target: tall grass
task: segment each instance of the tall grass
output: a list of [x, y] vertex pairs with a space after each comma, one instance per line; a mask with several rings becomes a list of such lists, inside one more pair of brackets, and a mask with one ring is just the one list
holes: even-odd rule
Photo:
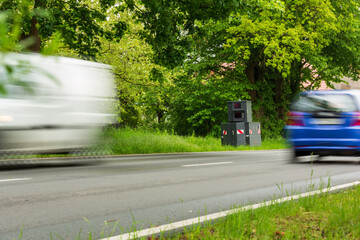
[[158, 239], [360, 239], [360, 210], [359, 206], [360, 202], [360, 187], [358, 186], [344, 192], [334, 193], [328, 193], [317, 196], [312, 196], [303, 198], [296, 201], [291, 201], [273, 205], [253, 210], [241, 212], [229, 216], [212, 224], [208, 224], [204, 226], [193, 226], [174, 236], [169, 236], [163, 235]]
[[[205, 137], [187, 136], [179, 136], [172, 133], [152, 130], [127, 128], [123, 129], [110, 128], [105, 130], [103, 135], [99, 141], [99, 144], [91, 147], [82, 151], [72, 151], [68, 153], [36, 154], [19, 151], [1, 155], [0, 159], [4, 165], [29, 164], [29, 159], [37, 159], [67, 157], [92, 156], [119, 154], [140, 154], [163, 153], [197, 152], [218, 151], [231, 151], [254, 150], [259, 150], [282, 149], [288, 148], [286, 141], [282, 138], [262, 140], [261, 146], [239, 146], [235, 147], [230, 145], [224, 146], [221, 145], [221, 139], [209, 136]], [[41, 163], [36, 160], [32, 161], [35, 163]], [[77, 162], [73, 160], [74, 164]]]
[[221, 146], [221, 139], [210, 137], [182, 136], [178, 136], [171, 133], [139, 129], [134, 129], [126, 128], [124, 129], [110, 129], [106, 131], [106, 135], [108, 138], [107, 146], [113, 154], [134, 154], [157, 153], [197, 152], [214, 151], [226, 151], [249, 150], [281, 149], [287, 148], [285, 141], [282, 139], [269, 139], [262, 142], [261, 146], [249, 147], [251, 146], [240, 146], [236, 147], [232, 146]]

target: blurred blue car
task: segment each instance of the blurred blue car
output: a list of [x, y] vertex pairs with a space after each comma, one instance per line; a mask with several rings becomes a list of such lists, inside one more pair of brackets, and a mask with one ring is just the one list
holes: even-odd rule
[[359, 155], [360, 151], [360, 90], [334, 90], [332, 91], [309, 91], [300, 93], [291, 105], [287, 123], [285, 127], [285, 132], [293, 150], [293, 156], [292, 161], [297, 161], [299, 157], [309, 155], [316, 155], [320, 158], [322, 156], [339, 155], [352, 156]]

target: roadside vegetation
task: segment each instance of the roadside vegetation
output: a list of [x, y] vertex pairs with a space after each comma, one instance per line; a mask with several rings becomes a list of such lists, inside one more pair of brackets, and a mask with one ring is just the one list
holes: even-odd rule
[[280, 149], [288, 148], [287, 147], [285, 140], [281, 138], [271, 139], [265, 139], [260, 146], [251, 147], [249, 146], [240, 146], [236, 147], [227, 145], [222, 147], [220, 138], [209, 136], [205, 137], [189, 136], [179, 136], [172, 133], [150, 130], [124, 128], [126, 129], [111, 129], [107, 130], [106, 135], [108, 138], [106, 146], [108, 150], [111, 154], [134, 154], [157, 153], [167, 153], [190, 152], [221, 151], [259, 150]]
[[257, 209], [240, 212], [230, 215], [225, 218], [212, 223], [210, 222], [203, 225], [195, 225], [185, 229], [181, 232], [170, 236], [165, 233], [162, 236], [145, 238], [150, 239], [164, 240], [173, 239], [185, 240], [192, 239], [360, 239], [360, 208], [358, 207], [360, 203], [360, 187], [358, 186], [341, 192], [333, 193], [324, 193], [320, 195], [316, 195], [269, 206]]
[[176, 153], [187, 152], [201, 152], [224, 151], [237, 151], [260, 150], [285, 149], [289, 148], [289, 146], [284, 138], [280, 137], [274, 138], [266, 138], [261, 142], [261, 146], [251, 146], [247, 145], [241, 146], [221, 145], [221, 137], [208, 136], [204, 137], [192, 135], [190, 136], [180, 136], [170, 132], [140, 128], [134, 129], [127, 127], [125, 128], [110, 128], [105, 130], [103, 136], [99, 142], [99, 145], [89, 149], [66, 153], [52, 154], [37, 154], [35, 155], [24, 152], [12, 152], [2, 155], [0, 159], [15, 159], [50, 158], [88, 156], [102, 156], [111, 155], [134, 154]]
[[[0, 4], [0, 52], [34, 52], [86, 59], [111, 65], [114, 71], [116, 89], [118, 93], [115, 113], [120, 126], [157, 128], [171, 130], [180, 135], [213, 136], [219, 135], [220, 124], [227, 121], [226, 101], [252, 100], [253, 122], [261, 122], [262, 134], [265, 138], [281, 135], [291, 99], [300, 91], [317, 89], [323, 84], [333, 89], [333, 83], [346, 83], [345, 79], [359, 80], [360, 38], [359, 1], [340, 0], [336, 1], [301, 0], [291, 1], [270, 1], [259, 0], [239, 1], [227, 0], [221, 1], [199, 0], [183, 1], [133, 0], [59, 1], [37, 0], [2, 0]], [[13, 70], [8, 68], [3, 71], [10, 74]], [[0, 81], [0, 93], [5, 91]]]

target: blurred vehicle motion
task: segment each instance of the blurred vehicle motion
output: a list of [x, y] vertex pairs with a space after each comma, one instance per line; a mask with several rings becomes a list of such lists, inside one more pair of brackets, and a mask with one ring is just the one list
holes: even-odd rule
[[316, 155], [315, 160], [319, 160], [321, 156], [340, 155], [351, 156], [359, 155], [360, 151], [360, 111], [359, 107], [360, 99], [360, 90], [335, 90], [333, 91], [314, 91], [302, 92], [292, 103], [288, 117], [288, 121], [285, 128], [288, 139], [292, 146], [294, 154], [292, 160], [293, 161], [299, 160], [298, 157], [309, 155]]
[[114, 117], [111, 111], [114, 102], [115, 92], [113, 77], [110, 66], [103, 64], [81, 60], [62, 57], [44, 56], [36, 54], [2, 54], [0, 60], [0, 81], [2, 94], [0, 96], [0, 153], [9, 152], [19, 152], [56, 153], [69, 152], [88, 147], [97, 142], [101, 128], [114, 121]]

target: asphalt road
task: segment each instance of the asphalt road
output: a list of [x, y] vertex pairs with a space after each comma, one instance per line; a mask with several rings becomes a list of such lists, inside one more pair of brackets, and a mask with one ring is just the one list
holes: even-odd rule
[[312, 184], [327, 186], [330, 181], [331, 186], [360, 180], [360, 166], [358, 158], [350, 157], [339, 157], [325, 158], [323, 162], [311, 164], [307, 161], [295, 164], [289, 164], [289, 152], [284, 150], [273, 151], [222, 152], [124, 156], [102, 159], [101, 165], [63, 166], [63, 164], [26, 168], [13, 168], [0, 170], [0, 239], [18, 239], [21, 233], [21, 240], [34, 239], [89, 239], [89, 233], [95, 239], [109, 236], [114, 229], [113, 235], [117, 235], [133, 229], [140, 229], [178, 221], [230, 209], [234, 207], [262, 201], [284, 196], [288, 193], [307, 192]]

